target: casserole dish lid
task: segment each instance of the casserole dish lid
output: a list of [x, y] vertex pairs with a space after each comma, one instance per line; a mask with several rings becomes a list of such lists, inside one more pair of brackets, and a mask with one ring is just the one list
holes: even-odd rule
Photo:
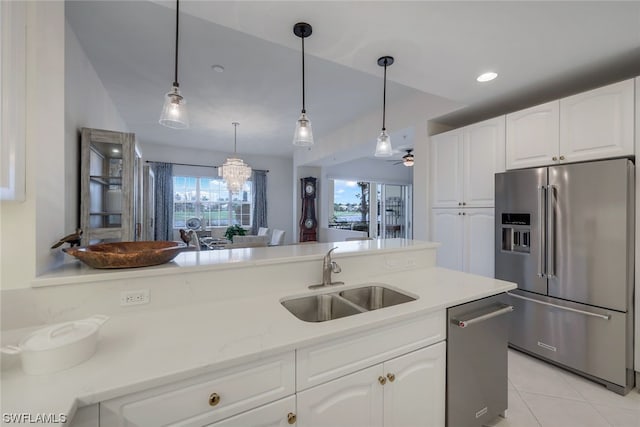
[[108, 316], [96, 315], [86, 319], [61, 323], [40, 329], [28, 335], [22, 339], [19, 345], [21, 350], [34, 351], [44, 351], [69, 345], [82, 340], [95, 333], [103, 323], [108, 320]]

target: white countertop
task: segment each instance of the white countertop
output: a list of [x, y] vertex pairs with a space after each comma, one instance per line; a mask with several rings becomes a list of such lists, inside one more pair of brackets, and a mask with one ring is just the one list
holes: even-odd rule
[[[281, 298], [293, 296], [279, 292], [253, 297], [177, 307], [114, 317], [103, 326], [97, 352], [91, 359], [78, 366], [55, 374], [40, 376], [25, 375], [18, 366], [2, 373], [2, 413], [63, 413], [72, 416], [76, 408], [152, 387], [169, 383], [264, 356], [298, 348], [342, 335], [373, 328], [383, 323], [394, 322], [516, 288], [515, 284], [434, 267], [390, 273], [371, 278], [371, 282], [381, 282], [417, 295], [420, 299], [408, 303], [321, 323], [307, 323], [296, 318], [280, 304]], [[302, 291], [295, 295], [301, 295], [326, 291]], [[17, 336], [24, 331], [9, 331]], [[304, 251], [304, 245], [300, 245], [296, 251]]]
[[79, 261], [67, 263], [52, 271], [38, 277], [31, 282], [33, 287], [51, 286], [93, 282], [107, 280], [157, 276], [169, 274], [177, 274], [186, 267], [193, 271], [214, 271], [218, 269], [241, 268], [252, 266], [286, 263], [293, 261], [320, 259], [334, 246], [339, 247], [334, 253], [334, 257], [339, 258], [343, 255], [354, 256], [363, 256], [372, 253], [390, 253], [411, 250], [429, 249], [439, 247], [438, 243], [411, 240], [399, 239], [390, 239], [325, 243], [299, 244], [267, 247], [228, 249], [200, 251], [187, 251], [180, 254], [171, 262], [161, 265], [150, 267], [115, 270], [95, 269], [87, 266]]

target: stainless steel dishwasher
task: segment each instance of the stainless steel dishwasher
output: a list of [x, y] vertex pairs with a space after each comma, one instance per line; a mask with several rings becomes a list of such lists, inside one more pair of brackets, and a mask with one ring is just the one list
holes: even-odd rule
[[502, 294], [448, 308], [447, 321], [447, 427], [480, 427], [498, 416], [504, 416], [507, 408], [508, 381], [507, 376], [508, 315], [514, 308], [504, 303], [506, 297]]

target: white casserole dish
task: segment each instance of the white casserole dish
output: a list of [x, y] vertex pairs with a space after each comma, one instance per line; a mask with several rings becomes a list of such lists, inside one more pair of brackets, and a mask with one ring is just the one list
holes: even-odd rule
[[20, 355], [23, 369], [27, 374], [46, 374], [64, 370], [81, 363], [91, 357], [95, 352], [97, 344], [99, 328], [110, 318], [103, 315], [95, 315], [90, 318], [58, 324], [37, 330], [23, 338], [17, 346], [9, 345], [0, 348], [1, 353]]

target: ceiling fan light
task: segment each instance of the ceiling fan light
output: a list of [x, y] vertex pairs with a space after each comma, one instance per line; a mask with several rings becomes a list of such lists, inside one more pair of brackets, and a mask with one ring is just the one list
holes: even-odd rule
[[159, 122], [162, 125], [170, 128], [179, 129], [189, 128], [188, 114], [186, 107], [186, 100], [181, 96], [178, 88], [174, 86], [171, 92], [167, 93], [165, 97], [165, 100]]
[[414, 164], [414, 160], [412, 156], [411, 158], [407, 158], [403, 161], [403, 165], [407, 167], [412, 167]]
[[375, 157], [389, 157], [393, 155], [390, 137], [387, 132], [383, 129], [378, 137], [376, 147], [375, 153]]
[[302, 113], [297, 121], [293, 139], [293, 144], [297, 146], [311, 146], [314, 144], [313, 137], [311, 122], [305, 113]]

